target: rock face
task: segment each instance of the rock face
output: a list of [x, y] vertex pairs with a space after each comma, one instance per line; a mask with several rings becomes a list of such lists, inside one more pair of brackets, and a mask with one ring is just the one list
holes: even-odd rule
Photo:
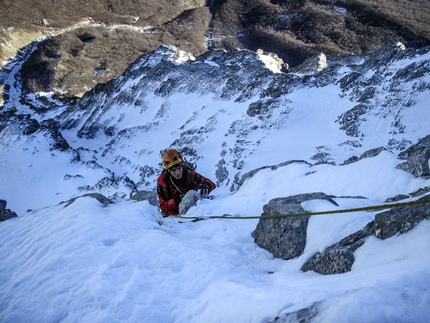
[[364, 158], [374, 157], [375, 156], [386, 150], [384, 147], [379, 147], [367, 151], [363, 153], [360, 157], [354, 156], [351, 157], [345, 161], [342, 165], [346, 165], [360, 160]]
[[326, 68], [327, 66], [327, 58], [325, 54], [321, 53], [317, 56], [306, 59], [303, 63], [296, 67], [289, 70], [289, 72], [294, 73], [296, 73], [302, 75], [312, 75]]
[[[68, 150], [70, 147], [68, 143], [64, 138], [61, 133], [58, 129], [58, 123], [51, 119], [50, 119], [43, 121], [40, 125], [40, 130], [46, 133], [51, 139], [53, 141], [51, 145], [51, 150], [57, 149], [63, 151]], [[30, 128], [31, 130], [36, 125], [32, 121]], [[28, 127], [26, 130], [29, 131]]]
[[[402, 234], [407, 232], [412, 229], [422, 221], [422, 220], [430, 218], [430, 204], [422, 204], [424, 205], [408, 206], [409, 207], [394, 208], [388, 211], [383, 212], [376, 215], [372, 229], [372, 234], [378, 238], [383, 240], [391, 237], [397, 234]], [[430, 195], [426, 195], [417, 201], [430, 201]]]
[[404, 151], [399, 154], [399, 158], [406, 160], [406, 161], [398, 165], [397, 168], [409, 172], [418, 177], [430, 178], [430, 135], [429, 135], [419, 140], [417, 144], [413, 145]]
[[[253, 239], [260, 247], [265, 249], [272, 253], [275, 258], [290, 259], [300, 256], [304, 251], [306, 244], [306, 233], [309, 216], [296, 216], [290, 217], [260, 219], [256, 228], [252, 234]], [[302, 194], [284, 198], [273, 199], [263, 207], [264, 212], [261, 216], [268, 216], [284, 214], [292, 214], [307, 213], [299, 203], [314, 199], [325, 199], [336, 205], [338, 204], [330, 197], [323, 193], [312, 193], [310, 194]]]
[[17, 217], [17, 214], [9, 209], [6, 209], [7, 201], [2, 199], [0, 199], [0, 222], [3, 221], [7, 220], [14, 217]]
[[147, 200], [151, 205], [156, 206], [157, 204], [157, 193], [154, 191], [141, 190], [133, 193], [129, 195], [132, 200], [141, 201]]
[[[398, 234], [403, 234], [413, 228], [424, 219], [430, 219], [430, 204], [418, 205], [396, 208], [377, 214], [374, 220], [362, 229], [329, 247], [324, 251], [315, 255], [311, 258], [301, 267], [304, 272], [311, 270], [326, 275], [344, 273], [350, 271], [355, 260], [354, 251], [364, 244], [365, 240], [368, 236], [373, 235], [380, 239], [386, 239]], [[430, 195], [426, 195], [417, 201], [430, 201]]]
[[110, 204], [114, 204], [114, 202], [110, 199], [99, 193], [89, 193], [81, 196], [75, 197], [67, 201], [60, 203], [61, 204], [65, 204], [65, 208], [66, 207], [70, 205], [76, 201], [76, 199], [84, 197], [90, 197], [95, 199], [101, 204], [105, 207], [109, 205]]
[[327, 248], [324, 252], [316, 254], [303, 265], [301, 269], [305, 272], [311, 270], [324, 275], [344, 273], [350, 271], [355, 260], [354, 253], [355, 250], [364, 244], [364, 238], [371, 234], [373, 225], [369, 225], [361, 230], [343, 239], [334, 245]]

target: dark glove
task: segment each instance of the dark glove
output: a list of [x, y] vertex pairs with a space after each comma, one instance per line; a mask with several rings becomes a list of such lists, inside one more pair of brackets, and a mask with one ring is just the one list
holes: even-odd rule
[[180, 194], [176, 194], [173, 198], [176, 204], [179, 205], [181, 203], [182, 199], [183, 196]]
[[208, 197], [209, 193], [209, 185], [207, 183], [203, 183], [199, 185], [198, 190], [201, 197], [204, 198]]

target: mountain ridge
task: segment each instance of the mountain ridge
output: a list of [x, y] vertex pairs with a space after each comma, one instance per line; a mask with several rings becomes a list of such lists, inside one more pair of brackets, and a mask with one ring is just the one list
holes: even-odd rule
[[0, 16], [0, 59], [5, 62], [20, 48], [36, 40], [37, 49], [22, 70], [26, 88], [32, 92], [53, 91], [56, 96], [66, 98], [80, 97], [97, 83], [103, 83], [118, 76], [138, 57], [154, 50], [161, 45], [172, 45], [198, 56], [213, 49], [245, 49], [256, 51], [260, 48], [266, 52], [273, 52], [291, 67], [299, 65], [306, 59], [317, 55], [322, 52], [330, 58], [347, 54], [368, 54], [393, 42], [401, 41], [409, 48], [424, 47], [430, 45], [430, 32], [427, 26], [430, 10], [428, 1], [372, 1], [368, 0], [340, 1], [269, 1], [265, 0], [191, 1], [178, 1], [174, 4], [166, 0], [155, 2], [151, 0], [139, 1], [109, 2], [76, 0], [66, 2], [42, 0], [33, 6], [26, 2], [16, 1], [4, 6]]

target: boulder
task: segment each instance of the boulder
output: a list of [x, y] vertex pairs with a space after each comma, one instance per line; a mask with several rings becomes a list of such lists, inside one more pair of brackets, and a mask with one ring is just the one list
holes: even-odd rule
[[105, 207], [109, 205], [110, 204], [114, 204], [114, 202], [110, 199], [99, 193], [89, 193], [81, 196], [75, 197], [67, 201], [59, 203], [62, 204], [66, 203], [65, 207], [69, 207], [68, 206], [76, 201], [76, 199], [84, 197], [91, 197], [95, 199], [101, 204]]
[[356, 162], [365, 158], [367, 158], [374, 157], [378, 155], [383, 151], [387, 151], [388, 150], [383, 147], [377, 147], [379, 148], [374, 148], [366, 151], [358, 157], [357, 156], [353, 156], [344, 161], [342, 165], [347, 165]]
[[373, 222], [371, 224], [351, 235], [343, 239], [337, 243], [329, 247], [324, 251], [315, 255], [304, 264], [301, 269], [305, 272], [311, 270], [324, 275], [344, 273], [350, 271], [355, 260], [354, 251], [364, 244], [364, 238], [372, 234]]
[[[301, 268], [305, 272], [311, 270], [324, 275], [345, 273], [351, 270], [355, 259], [354, 255], [354, 251], [363, 245], [368, 236], [373, 235], [380, 239], [386, 239], [397, 234], [402, 234], [412, 229], [424, 219], [430, 219], [430, 203], [394, 208], [376, 215], [375, 220], [371, 222], [362, 229], [352, 234], [326, 249], [310, 258]], [[419, 199], [418, 201], [430, 201], [430, 194]]]
[[132, 200], [141, 201], [147, 200], [151, 205], [156, 206], [157, 204], [157, 194], [155, 191], [141, 190], [142, 191], [137, 191], [133, 193], [129, 194], [131, 195], [130, 197]]
[[5, 213], [7, 202], [8, 201], [0, 199], [0, 221], [2, 221], [3, 220], [5, 216]]
[[181, 203], [179, 205], [179, 215], [185, 215], [191, 207], [195, 206], [200, 198], [200, 196], [198, 192], [193, 190], [189, 190], [182, 199]]
[[[309, 216], [303, 216], [264, 218], [261, 219], [252, 234], [255, 242], [262, 248], [267, 250], [272, 253], [275, 258], [290, 259], [300, 256], [304, 251], [306, 244], [306, 235]], [[314, 199], [325, 199], [336, 205], [338, 204], [329, 196], [323, 193], [309, 193], [307, 194], [301, 194], [284, 198], [278, 198], [270, 200], [263, 208], [263, 212], [262, 216], [268, 216], [284, 214], [292, 214], [307, 213], [300, 203]]]
[[385, 151], [387, 150], [383, 147], [379, 147], [377, 148], [376, 148], [368, 150], [362, 154], [359, 158], [360, 160], [366, 158], [374, 157], [378, 155], [383, 151]]
[[9, 209], [6, 209], [7, 201], [2, 199], [0, 199], [0, 222], [3, 221], [7, 220], [14, 217], [17, 217], [17, 214]]
[[380, 213], [375, 216], [373, 231], [373, 235], [380, 239], [386, 239], [398, 234], [406, 233], [420, 223], [423, 219], [430, 219], [430, 194], [418, 199], [418, 201], [429, 201], [429, 204], [416, 205], [390, 209], [390, 210]]

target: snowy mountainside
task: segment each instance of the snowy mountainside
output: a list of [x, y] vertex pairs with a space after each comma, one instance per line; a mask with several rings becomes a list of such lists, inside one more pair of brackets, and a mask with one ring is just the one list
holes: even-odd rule
[[[355, 261], [350, 271], [343, 274], [325, 275], [300, 269], [311, 257], [361, 229], [375, 219], [377, 211], [328, 214], [310, 217], [306, 230], [306, 244], [302, 255], [286, 261], [259, 247], [251, 235], [260, 220], [243, 217], [249, 215], [260, 215], [263, 207], [272, 199], [305, 193], [325, 192], [336, 204], [318, 198], [300, 203], [307, 212], [340, 210], [380, 204], [392, 197], [411, 198], [429, 193], [430, 179], [395, 167], [402, 161], [397, 154], [428, 134], [430, 91], [430, 48], [414, 52], [395, 45], [365, 57], [338, 57], [320, 72], [283, 71], [281, 62], [271, 55], [241, 51], [227, 53], [220, 51], [196, 58], [172, 48], [162, 48], [139, 59], [117, 80], [97, 86], [76, 103], [58, 102], [46, 92], [34, 96], [21, 92], [19, 70], [26, 53], [12, 62], [0, 75], [8, 93], [0, 113], [0, 196], [19, 216], [0, 223], [0, 322], [253, 322], [258, 323], [303, 321], [317, 323], [346, 322], [426, 322], [430, 320], [429, 216], [410, 230], [383, 240], [373, 235], [363, 238], [363, 244], [354, 253]], [[198, 163], [198, 171], [218, 182], [214, 200], [202, 199], [187, 212], [188, 216], [235, 215], [239, 218], [207, 218], [201, 221], [161, 217], [155, 205], [128, 199], [129, 193], [135, 190], [154, 189], [156, 176], [161, 169], [159, 153], [169, 146], [181, 149], [189, 160]], [[343, 161], [362, 154], [373, 156], [348, 163]], [[115, 201], [97, 198], [97, 191]], [[369, 149], [381, 147], [376, 154], [370, 154]]]
[[[352, 156], [361, 154], [367, 150], [382, 146], [396, 154], [429, 133], [430, 57], [429, 48], [415, 51], [404, 49], [401, 44], [394, 44], [371, 55], [360, 57], [342, 57], [329, 61], [326, 68], [311, 75], [283, 72], [283, 63], [275, 55], [245, 51], [214, 51], [196, 58], [175, 48], [163, 47], [136, 60], [118, 79], [98, 85], [75, 104], [53, 104], [49, 95], [41, 94], [37, 98], [20, 92], [18, 74], [2, 76], [9, 88], [9, 97], [2, 110], [2, 123], [0, 138], [3, 154], [1, 162], [5, 170], [1, 180], [8, 188], [5, 198], [10, 201], [10, 207], [24, 211], [28, 208], [38, 208], [89, 191], [96, 191], [115, 198], [126, 197], [133, 190], [154, 189], [156, 178], [161, 169], [160, 153], [169, 146], [181, 150], [189, 161], [198, 163], [198, 171], [216, 181], [218, 195], [236, 191], [243, 175], [257, 168], [278, 164], [291, 160], [303, 160], [313, 164], [327, 163], [339, 165]], [[24, 203], [19, 203], [19, 187], [16, 178], [24, 184], [34, 187], [34, 195]], [[39, 166], [32, 161], [37, 154], [51, 156]]]

